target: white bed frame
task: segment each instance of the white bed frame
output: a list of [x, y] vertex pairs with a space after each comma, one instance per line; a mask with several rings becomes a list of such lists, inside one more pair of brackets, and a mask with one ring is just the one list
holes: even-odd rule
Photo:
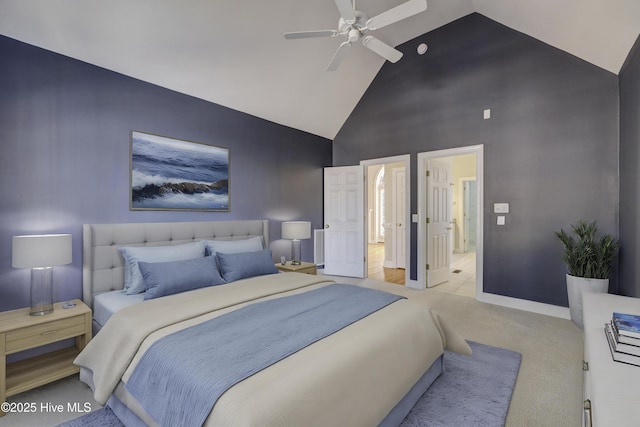
[[190, 222], [90, 224], [83, 224], [83, 302], [93, 308], [94, 297], [101, 293], [123, 289], [124, 285], [124, 271], [123, 260], [118, 250], [118, 246], [160, 246], [177, 245], [204, 240], [240, 240], [259, 236], [263, 238], [263, 247], [269, 247], [268, 220], [241, 220], [239, 221]]

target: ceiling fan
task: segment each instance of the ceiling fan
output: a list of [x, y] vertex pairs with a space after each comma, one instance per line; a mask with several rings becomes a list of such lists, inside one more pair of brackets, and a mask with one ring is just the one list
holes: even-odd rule
[[426, 0], [410, 0], [371, 18], [364, 13], [355, 9], [355, 0], [334, 0], [341, 16], [338, 22], [338, 30], [329, 30], [290, 32], [284, 34], [285, 39], [294, 39], [318, 37], [327, 37], [346, 36], [347, 40], [341, 43], [327, 67], [327, 71], [335, 71], [340, 64], [348, 47], [357, 40], [362, 40], [363, 45], [392, 63], [396, 62], [404, 55], [394, 48], [374, 37], [365, 33], [390, 25], [426, 10], [427, 6]]

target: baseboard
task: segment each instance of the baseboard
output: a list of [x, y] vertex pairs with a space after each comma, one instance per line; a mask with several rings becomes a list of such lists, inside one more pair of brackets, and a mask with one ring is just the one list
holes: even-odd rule
[[570, 319], [570, 312], [568, 307], [564, 307], [543, 303], [526, 300], [482, 292], [476, 300], [483, 302], [492, 304], [541, 314], [566, 319]]
[[421, 286], [419, 282], [416, 280], [408, 280], [407, 282], [406, 280], [405, 286], [412, 289], [421, 290], [425, 289], [425, 288]]

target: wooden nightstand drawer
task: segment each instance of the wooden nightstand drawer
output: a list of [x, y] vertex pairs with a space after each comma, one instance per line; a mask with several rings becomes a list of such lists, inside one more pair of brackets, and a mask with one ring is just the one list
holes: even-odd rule
[[9, 354], [55, 342], [68, 338], [72, 338], [85, 333], [85, 319], [83, 315], [79, 315], [73, 317], [60, 319], [46, 323], [20, 328], [6, 332], [6, 354]]
[[316, 275], [317, 273], [317, 269], [315, 265], [313, 266], [312, 266], [296, 270], [294, 271], [301, 273], [313, 275]]
[[307, 262], [302, 262], [298, 265], [293, 265], [287, 261], [286, 266], [279, 263], [274, 265], [281, 271], [284, 272], [294, 272], [315, 275], [317, 274], [317, 268], [315, 264]]

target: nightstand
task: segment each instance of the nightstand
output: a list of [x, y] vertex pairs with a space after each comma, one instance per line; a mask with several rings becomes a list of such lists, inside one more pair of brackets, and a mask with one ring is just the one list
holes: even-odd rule
[[285, 266], [280, 263], [275, 264], [278, 269], [283, 272], [295, 272], [308, 274], [313, 275], [317, 275], [317, 269], [315, 263], [303, 262], [299, 265], [292, 265], [291, 262], [287, 262]]
[[[88, 343], [92, 335], [92, 320], [91, 310], [80, 300], [74, 300], [75, 307], [65, 309], [63, 302], [54, 304], [54, 313], [42, 316], [29, 316], [30, 309], [26, 308], [0, 313], [0, 403], [5, 401], [7, 397], [35, 388], [79, 372], [79, 367], [72, 364], [73, 360]], [[59, 350], [6, 365], [7, 355], [76, 337], [76, 346]], [[0, 416], [5, 415], [0, 410]]]

